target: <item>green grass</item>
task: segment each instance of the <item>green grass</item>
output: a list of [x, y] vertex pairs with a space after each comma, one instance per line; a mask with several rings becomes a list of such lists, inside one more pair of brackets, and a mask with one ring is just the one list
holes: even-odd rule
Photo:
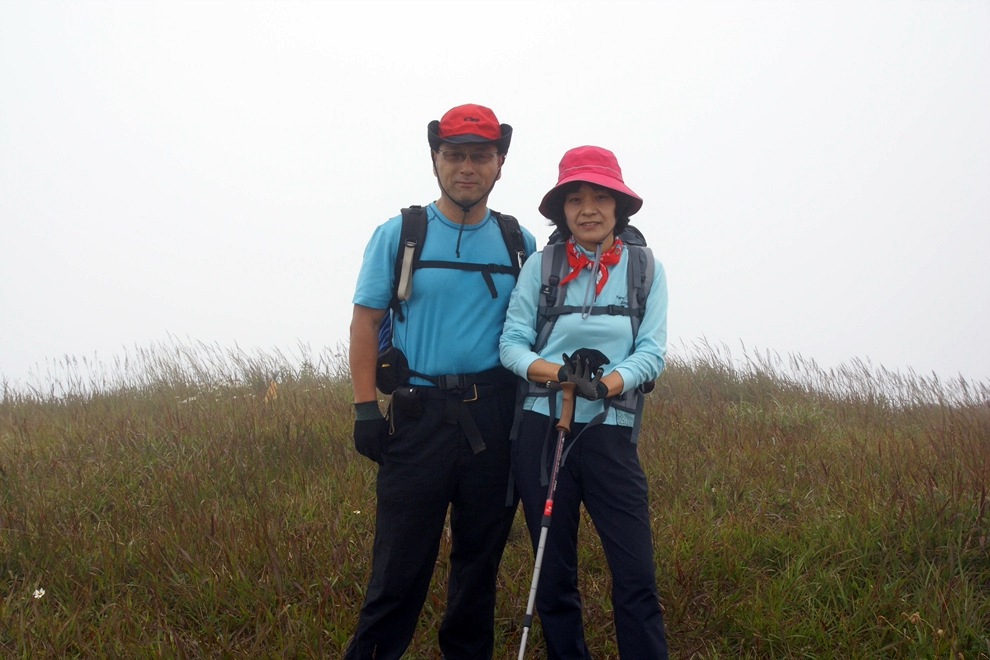
[[[182, 658], [339, 657], [355, 622], [366, 580], [374, 525], [374, 467], [352, 449], [350, 391], [340, 354], [301, 359], [175, 344], [153, 348], [104, 367], [67, 361], [45, 387], [17, 389], [5, 384], [0, 409], [0, 656], [15, 658], [110, 657]], [[831, 371], [795, 357], [747, 356], [741, 366], [725, 352], [705, 345], [674, 357], [648, 400], [639, 452], [649, 479], [657, 571], [673, 658], [990, 658], [990, 512], [986, 511], [990, 465], [990, 385], [891, 373], [862, 363]], [[533, 560], [520, 513], [501, 567], [495, 658], [516, 657]], [[616, 658], [606, 565], [591, 524], [582, 526], [581, 571], [588, 642], [598, 658]], [[436, 632], [443, 609], [448, 546], [446, 538], [409, 658], [437, 658]], [[529, 658], [544, 655], [538, 620], [530, 637]]]

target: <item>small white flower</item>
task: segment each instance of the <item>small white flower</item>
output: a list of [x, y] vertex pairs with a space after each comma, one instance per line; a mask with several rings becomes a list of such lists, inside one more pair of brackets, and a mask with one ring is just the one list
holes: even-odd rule
[[355, 514], [359, 514], [362, 512], [359, 510], [353, 510], [353, 513]]
[[33, 596], [35, 599], [39, 599], [43, 597], [46, 593], [44, 589], [42, 588], [38, 588], [33, 592]]

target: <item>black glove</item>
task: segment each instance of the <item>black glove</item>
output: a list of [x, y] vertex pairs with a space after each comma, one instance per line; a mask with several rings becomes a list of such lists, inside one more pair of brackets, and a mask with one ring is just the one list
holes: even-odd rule
[[575, 360], [587, 361], [592, 372], [596, 371], [610, 362], [609, 358], [600, 351], [596, 349], [586, 348], [581, 348], [570, 355], [572, 361]]
[[584, 348], [577, 349], [569, 358], [565, 353], [563, 356], [565, 364], [558, 370], [558, 380], [565, 383], [567, 379], [567, 362], [578, 360], [582, 362], [587, 361], [591, 373], [595, 372], [601, 368], [610, 361], [608, 357], [596, 349]]
[[353, 434], [354, 444], [358, 453], [379, 464], [383, 464], [383, 457], [386, 447], [389, 434], [389, 423], [381, 414], [377, 402], [366, 402], [355, 405], [356, 415]]
[[[607, 387], [601, 380], [604, 369], [600, 366], [592, 370], [590, 358], [581, 358], [577, 352], [572, 356], [562, 355], [564, 364], [561, 370], [564, 376], [561, 381], [575, 383], [575, 394], [589, 400], [596, 400], [606, 398], [608, 391]], [[605, 358], [600, 352], [594, 351]], [[607, 357], [603, 363], [608, 363]]]

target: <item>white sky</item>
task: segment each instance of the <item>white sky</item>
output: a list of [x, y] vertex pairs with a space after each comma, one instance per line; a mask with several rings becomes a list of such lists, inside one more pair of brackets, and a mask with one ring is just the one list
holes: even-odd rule
[[860, 359], [891, 369], [985, 381], [990, 372], [990, 2], [919, 2], [324, 2], [318, 3], [0, 2], [0, 374], [12, 384], [34, 382], [64, 356], [103, 361], [171, 340], [289, 353], [308, 345], [315, 354], [346, 341], [354, 281], [365, 242], [376, 225], [412, 203], [427, 203], [439, 195], [429, 166], [426, 124], [454, 105], [470, 101], [490, 106], [515, 131], [510, 155], [489, 205], [518, 217], [543, 243], [549, 231], [536, 206], [556, 179], [558, 158], [570, 147], [592, 143], [612, 149], [645, 206], [634, 218], [667, 268], [670, 288], [669, 329], [674, 352], [700, 341], [801, 356], [829, 367]]

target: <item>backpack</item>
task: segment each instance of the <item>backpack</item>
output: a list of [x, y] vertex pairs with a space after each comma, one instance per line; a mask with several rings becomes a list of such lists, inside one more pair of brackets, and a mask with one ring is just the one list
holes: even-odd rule
[[[592, 306], [589, 311], [590, 315], [609, 314], [629, 317], [634, 342], [639, 330], [655, 272], [654, 256], [642, 233], [630, 224], [618, 236], [626, 247], [629, 257], [627, 272], [627, 306], [615, 305]], [[538, 353], [544, 348], [557, 320], [562, 314], [582, 313], [581, 306], [558, 304], [558, 297], [563, 298], [560, 294], [559, 282], [569, 271], [566, 255], [566, 242], [556, 230], [551, 236], [542, 254], [540, 295], [537, 312], [536, 337], [532, 350]], [[606, 401], [606, 412], [609, 405], [634, 414], [636, 418], [633, 434], [633, 442], [637, 439], [644, 395], [653, 389], [656, 382], [652, 380]], [[520, 402], [527, 396], [549, 396], [550, 392], [543, 385], [527, 381], [522, 386], [525, 391], [520, 393]]]
[[[493, 299], [499, 296], [491, 274], [510, 274], [517, 279], [521, 268], [527, 257], [523, 235], [516, 217], [489, 210], [498, 225], [510, 257], [510, 265], [468, 263], [455, 261], [427, 260], [420, 259], [426, 235], [427, 221], [424, 207], [415, 205], [408, 208], [403, 208], [399, 243], [395, 258], [391, 299], [379, 327], [379, 363], [392, 346], [392, 317], [403, 320], [401, 302], [409, 298], [412, 291], [412, 276], [415, 269], [422, 268], [446, 268], [479, 272], [485, 280]], [[386, 395], [392, 392], [379, 387]], [[423, 374], [410, 373], [419, 376]]]

